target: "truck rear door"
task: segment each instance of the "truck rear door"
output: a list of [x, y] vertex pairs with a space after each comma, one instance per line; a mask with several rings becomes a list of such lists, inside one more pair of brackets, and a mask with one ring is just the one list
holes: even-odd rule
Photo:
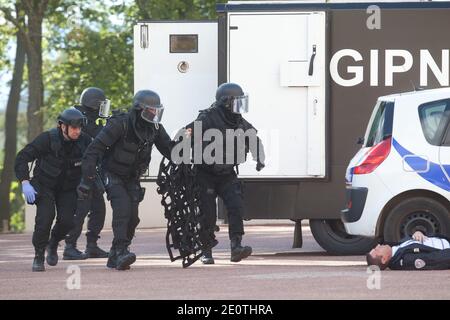
[[249, 95], [250, 101], [250, 110], [246, 117], [258, 130], [266, 147], [267, 155], [267, 167], [257, 174], [254, 168], [254, 164], [249, 161], [240, 167], [240, 176], [262, 178], [320, 178], [325, 176], [326, 157], [325, 150], [325, 51], [325, 29], [326, 23], [325, 12], [284, 12], [270, 13], [266, 12], [254, 13], [236, 13], [228, 14], [228, 81], [240, 84]]

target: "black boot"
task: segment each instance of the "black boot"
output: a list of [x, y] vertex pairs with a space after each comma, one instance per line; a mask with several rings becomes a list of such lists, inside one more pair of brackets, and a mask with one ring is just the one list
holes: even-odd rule
[[83, 260], [87, 259], [87, 255], [82, 252], [76, 248], [76, 244], [68, 243], [66, 243], [65, 249], [63, 253], [63, 260]]
[[117, 248], [116, 249], [116, 270], [125, 270], [129, 269], [131, 264], [133, 264], [136, 260], [136, 256], [134, 253], [130, 252], [128, 248], [126, 247], [119, 247]]
[[109, 257], [109, 253], [99, 248], [96, 242], [88, 242], [86, 247], [85, 254], [87, 257], [88, 258], [105, 258]]
[[58, 256], [57, 252], [58, 246], [58, 242], [55, 240], [51, 238], [48, 245], [47, 246], [47, 255], [46, 260], [48, 265], [52, 266], [56, 266], [58, 261]]
[[203, 250], [201, 260], [203, 264], [213, 264], [215, 263], [214, 259], [212, 255], [212, 249], [204, 251]]
[[34, 272], [38, 272], [45, 271], [44, 261], [45, 259], [45, 249], [35, 249], [35, 255], [32, 267], [32, 271]]
[[244, 246], [244, 248], [241, 244], [242, 236], [234, 236], [231, 240], [231, 257], [230, 261], [233, 262], [238, 262], [246, 258], [251, 255], [253, 249], [249, 246]]
[[[117, 265], [117, 259], [116, 250], [114, 246], [110, 249], [108, 256], [107, 265], [108, 268], [115, 269]], [[129, 270], [130, 268], [129, 264], [124, 270]]]
[[112, 246], [110, 250], [108, 255], [107, 266], [109, 268], [116, 268], [117, 262], [116, 250], [114, 246]]

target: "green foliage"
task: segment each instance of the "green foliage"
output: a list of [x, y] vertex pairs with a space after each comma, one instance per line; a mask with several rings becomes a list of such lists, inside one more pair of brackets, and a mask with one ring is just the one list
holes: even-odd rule
[[[25, 112], [19, 112], [18, 116], [17, 125], [17, 146], [18, 150], [19, 150], [25, 146], [26, 142], [26, 135], [27, 123], [26, 116]], [[4, 153], [3, 146], [4, 148], [5, 120], [5, 114], [4, 112], [0, 112], [0, 164], [1, 166], [4, 159]]]
[[[21, 188], [18, 181], [14, 181], [11, 183], [11, 187], [9, 196], [11, 208], [10, 225], [10, 231], [19, 233], [25, 231], [25, 212], [24, 201], [22, 193]], [[0, 163], [0, 174], [3, 169], [3, 165]]]
[[[11, 24], [6, 21], [3, 16], [3, 12], [0, 11], [0, 77], [2, 77], [8, 73], [10, 73], [12, 68], [12, 63], [11, 59], [8, 54], [11, 50], [11, 47], [13, 43], [15, 28], [12, 27]], [[7, 99], [1, 99], [5, 101]], [[0, 106], [1, 107], [6, 107], [5, 106]]]
[[[222, 0], [111, 0], [107, 1], [97, 0], [87, 1], [65, 0], [51, 0], [44, 20], [43, 61], [45, 100], [43, 111], [46, 121], [45, 128], [53, 127], [57, 116], [62, 110], [77, 103], [83, 89], [90, 86], [101, 87], [112, 102], [112, 108], [123, 108], [130, 105], [133, 94], [133, 26], [136, 21], [148, 19], [159, 20], [185, 20], [216, 19], [215, 6]], [[19, 184], [15, 181], [11, 189], [11, 230], [18, 232], [24, 229], [24, 203]], [[7, 59], [8, 47], [16, 29], [9, 24], [0, 22], [0, 74], [11, 69], [12, 62]], [[25, 114], [20, 112], [18, 124], [18, 151], [25, 145], [27, 124]], [[3, 132], [4, 119], [0, 114], [0, 137]], [[5, 0], [0, 0], [1, 5], [13, 3]], [[3, 161], [3, 154], [0, 148], [0, 162]]]
[[11, 208], [10, 227], [10, 231], [15, 232], [23, 232], [25, 229], [25, 218], [24, 205], [24, 201], [19, 183], [20, 182], [14, 181], [11, 185], [10, 200]]
[[46, 95], [45, 112], [47, 123], [46, 127], [54, 126], [54, 119], [64, 109], [77, 103], [83, 89], [92, 86], [101, 87], [112, 102], [112, 108], [122, 108], [129, 105], [133, 94], [133, 43], [131, 27], [113, 24], [109, 16], [122, 14], [127, 9], [123, 6], [116, 6], [112, 8], [105, 8], [101, 2], [91, 2], [89, 8], [78, 7], [76, 15], [82, 15], [78, 22], [74, 18], [69, 25], [55, 17], [53, 21], [59, 23], [59, 27], [54, 27], [52, 32], [58, 34], [59, 42], [49, 41], [48, 51], [53, 49], [55, 53], [53, 59], [46, 59], [44, 63]]
[[45, 74], [47, 95], [46, 114], [48, 118], [55, 119], [57, 114], [64, 109], [77, 103], [82, 90], [87, 87], [95, 86], [103, 89], [115, 108], [129, 105], [133, 92], [133, 71], [132, 48], [132, 38], [130, 33], [103, 29], [97, 32], [88, 28], [83, 28], [69, 33], [65, 40], [66, 48], [55, 61], [48, 61]]
[[[23, 232], [25, 228], [25, 212], [24, 201], [22, 193], [21, 188], [18, 181], [13, 180], [11, 184], [9, 199], [10, 198], [11, 211], [10, 222], [10, 231], [15, 232]], [[25, 112], [20, 112], [18, 116], [17, 133], [17, 145], [19, 151], [26, 143], [26, 129], [27, 125], [26, 116]], [[0, 139], [2, 148], [0, 150], [0, 174], [3, 168], [4, 153], [3, 149], [4, 141], [4, 113], [0, 113]]]
[[136, 4], [138, 8], [139, 18], [144, 19], [155, 19], [178, 20], [183, 20], [190, 19], [194, 20], [205, 19], [212, 19], [216, 18], [215, 8], [216, 4], [225, 1], [207, 0], [158, 0], [154, 1], [140, 0], [136, 0]]
[[11, 38], [11, 28], [7, 28], [7, 24], [1, 25], [0, 23], [0, 34], [2, 35], [0, 38], [0, 74], [2, 74], [10, 70], [11, 66], [11, 62], [8, 58], [7, 54], [9, 46], [9, 41]]
[[54, 120], [62, 110], [77, 103], [83, 89], [90, 86], [101, 87], [111, 101], [113, 109], [122, 108], [129, 106], [133, 95], [133, 36], [132, 31], [135, 21], [145, 19], [166, 19], [170, 20], [191, 19], [215, 19], [215, 6], [220, 0], [191, 0], [127, 1], [112, 0], [107, 4], [98, 0], [71, 6], [71, 1], [67, 0], [48, 17], [48, 33], [45, 44], [48, 53], [44, 63], [46, 97], [44, 113], [47, 120], [46, 124], [47, 128], [54, 126]]

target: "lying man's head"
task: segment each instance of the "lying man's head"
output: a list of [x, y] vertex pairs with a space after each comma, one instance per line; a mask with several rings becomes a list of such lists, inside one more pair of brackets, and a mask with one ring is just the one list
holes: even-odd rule
[[368, 253], [366, 254], [366, 258], [368, 266], [374, 265], [378, 266], [381, 270], [383, 270], [387, 268], [390, 260], [392, 256], [392, 248], [388, 245], [382, 245], [378, 244], [377, 246]]

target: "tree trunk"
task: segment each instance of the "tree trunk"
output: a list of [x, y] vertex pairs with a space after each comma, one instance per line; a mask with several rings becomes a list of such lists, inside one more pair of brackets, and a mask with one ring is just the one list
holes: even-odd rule
[[28, 48], [27, 55], [29, 93], [27, 115], [28, 128], [27, 137], [28, 142], [30, 142], [43, 131], [43, 116], [40, 109], [43, 105], [43, 93], [44, 89], [43, 85], [42, 66], [42, 16], [36, 16], [32, 14], [28, 14], [28, 32], [31, 48]]
[[9, 198], [11, 182], [14, 175], [14, 164], [17, 148], [17, 126], [18, 110], [23, 79], [23, 75], [25, 60], [25, 49], [23, 39], [21, 34], [17, 32], [17, 43], [15, 61], [9, 96], [7, 103], [5, 121], [5, 133], [4, 156], [3, 168], [0, 179], [0, 218], [2, 231], [5, 232], [9, 230], [10, 208], [10, 203]]

